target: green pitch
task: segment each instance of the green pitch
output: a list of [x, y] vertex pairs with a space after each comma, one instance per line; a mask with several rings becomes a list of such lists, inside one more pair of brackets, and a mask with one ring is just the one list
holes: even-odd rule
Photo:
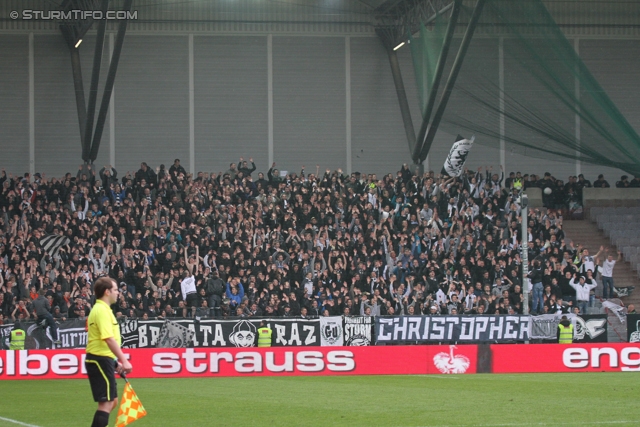
[[[392, 376], [220, 378], [172, 379], [132, 379], [132, 385], [150, 415], [134, 423], [133, 427], [156, 426], [217, 426], [409, 426], [505, 426], [640, 426], [640, 373], [583, 373], [578, 374], [463, 375], [459, 376]], [[90, 425], [95, 406], [91, 399], [87, 380], [0, 381], [0, 426], [74, 427]], [[119, 380], [120, 396], [124, 382]], [[111, 427], [115, 421], [115, 411], [111, 419]]]

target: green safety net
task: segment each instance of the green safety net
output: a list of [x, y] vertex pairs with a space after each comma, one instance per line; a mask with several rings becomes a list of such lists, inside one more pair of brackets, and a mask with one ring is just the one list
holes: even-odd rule
[[438, 61], [441, 54], [448, 21], [444, 14], [437, 14], [433, 23], [432, 28], [427, 29], [424, 24], [420, 24], [420, 29], [417, 38], [410, 35], [409, 39], [415, 74], [419, 100], [422, 114], [424, 115], [429, 94], [433, 88], [434, 78]]
[[[503, 139], [509, 151], [544, 159], [565, 158], [622, 169], [634, 175], [640, 175], [640, 137], [609, 97], [585, 65], [540, 0], [486, 0], [480, 21], [457, 79], [439, 129], [455, 134], [477, 135], [476, 142], [498, 148]], [[419, 36], [410, 40], [421, 110], [423, 114], [426, 96], [431, 88], [436, 59], [431, 58], [436, 53], [440, 55], [446, 24], [436, 19], [430, 31], [422, 30]], [[455, 38], [448, 56], [447, 63], [439, 89], [440, 93], [444, 86], [475, 3], [465, 2], [460, 14]], [[499, 68], [501, 50], [504, 68]], [[436, 107], [442, 94], [438, 93]]]

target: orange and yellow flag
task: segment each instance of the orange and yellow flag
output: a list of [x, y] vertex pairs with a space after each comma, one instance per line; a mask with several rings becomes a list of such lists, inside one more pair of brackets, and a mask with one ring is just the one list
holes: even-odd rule
[[115, 427], [122, 427], [126, 426], [134, 421], [144, 417], [147, 413], [133, 389], [127, 381], [125, 386], [122, 399], [117, 416]]

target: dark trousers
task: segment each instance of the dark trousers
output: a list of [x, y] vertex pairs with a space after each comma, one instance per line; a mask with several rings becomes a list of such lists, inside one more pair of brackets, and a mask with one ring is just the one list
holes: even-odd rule
[[49, 312], [44, 315], [38, 315], [38, 323], [42, 325], [46, 329], [47, 324], [51, 329], [51, 335], [54, 341], [59, 341], [59, 334], [57, 325], [53, 317]]
[[211, 316], [217, 318], [221, 316], [221, 310], [220, 310], [222, 299], [219, 295], [211, 295], [208, 300], [209, 307], [211, 311]]
[[614, 298], [614, 282], [613, 277], [604, 277], [603, 275], [602, 279], [603, 289], [603, 298], [605, 299]]

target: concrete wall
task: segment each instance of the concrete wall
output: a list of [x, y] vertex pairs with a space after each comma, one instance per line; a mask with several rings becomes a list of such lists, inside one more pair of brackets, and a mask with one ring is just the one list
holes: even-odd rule
[[601, 206], [606, 207], [614, 206], [617, 207], [621, 207], [640, 206], [640, 188], [583, 188], [583, 206], [588, 213], [588, 208]]
[[[101, 144], [97, 165], [112, 164], [121, 172], [137, 169], [142, 160], [154, 167], [172, 162], [177, 156], [188, 171], [224, 171], [241, 156], [254, 158], [259, 171], [266, 171], [274, 160], [281, 170], [298, 170], [303, 164], [310, 170], [332, 168], [380, 174], [397, 171], [410, 157], [386, 53], [376, 37], [367, 35], [293, 34], [174, 34], [169, 32], [154, 33], [131, 32], [125, 41], [110, 111]], [[76, 169], [82, 160], [69, 52], [59, 32], [0, 34], [0, 119], [2, 159], [0, 165], [15, 174], [35, 170], [54, 177]], [[584, 60], [634, 127], [640, 127], [640, 81], [632, 71], [639, 67], [638, 40], [584, 40], [580, 45]], [[562, 161], [546, 161], [510, 153], [508, 145], [505, 151], [505, 171], [542, 174], [548, 171], [561, 180], [581, 169], [592, 182], [601, 171], [611, 183], [616, 181], [623, 171]], [[410, 50], [405, 48], [398, 51], [415, 127], [419, 129], [420, 121]], [[484, 145], [480, 141], [470, 154], [467, 165], [471, 170], [492, 165], [494, 173], [499, 170], [501, 151]], [[439, 171], [453, 141], [454, 133], [438, 132], [426, 168]], [[468, 58], [484, 67], [497, 68], [497, 41], [480, 39], [482, 58]], [[92, 40], [91, 36], [80, 46], [86, 91], [91, 77]], [[110, 31], [106, 41], [102, 75], [104, 82], [113, 36]]]

